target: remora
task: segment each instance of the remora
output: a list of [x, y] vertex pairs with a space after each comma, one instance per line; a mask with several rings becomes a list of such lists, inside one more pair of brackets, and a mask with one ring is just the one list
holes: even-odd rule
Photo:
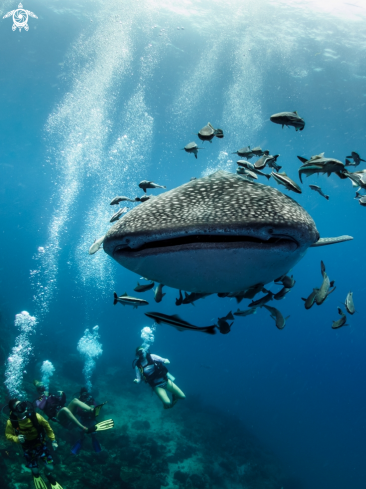
[[177, 289], [200, 293], [209, 293], [243, 291], [259, 283], [266, 284], [283, 275], [303, 257], [310, 246], [322, 246], [352, 239], [348, 236], [319, 239], [319, 233], [312, 218], [296, 201], [274, 188], [245, 180], [235, 174], [219, 171], [212, 175], [194, 180], [162, 194], [131, 210], [108, 231], [103, 244], [104, 250], [119, 263], [126, 268], [152, 280]]

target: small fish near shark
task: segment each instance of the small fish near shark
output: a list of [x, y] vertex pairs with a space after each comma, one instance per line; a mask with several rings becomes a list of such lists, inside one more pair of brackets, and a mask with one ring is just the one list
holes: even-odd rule
[[216, 334], [216, 326], [214, 325], [202, 327], [198, 327], [191, 324], [183, 320], [177, 315], [168, 315], [156, 312], [149, 312], [144, 314], [159, 324], [163, 323], [174, 327], [179, 331], [193, 331], [206, 333], [211, 335]]
[[120, 303], [124, 306], [125, 305], [130, 305], [137, 309], [139, 305], [140, 306], [149, 305], [149, 303], [145, 300], [139, 298], [135, 298], [127, 295], [127, 293], [122, 294], [124, 295], [118, 296], [116, 292], [114, 292], [114, 300], [113, 304], [115, 305], [119, 302]]
[[138, 186], [146, 193], [146, 190], [149, 189], [154, 189], [159, 188], [166, 189], [166, 186], [158, 185], [151, 181], [144, 180], [140, 182]]
[[303, 164], [299, 169], [299, 177], [302, 184], [302, 175], [304, 174], [308, 177], [316, 173], [326, 173], [329, 177], [331, 173], [335, 173], [342, 178], [343, 173], [345, 169], [345, 165], [341, 161], [334, 158], [329, 158], [325, 157], [324, 152], [320, 154], [312, 156], [308, 161], [305, 157], [298, 156], [298, 158]]
[[229, 293], [246, 290], [259, 284], [267, 284], [284, 275], [302, 259], [309, 247], [317, 247], [352, 240], [351, 236], [342, 236], [334, 238], [321, 238], [312, 218], [296, 201], [270, 186], [250, 182], [235, 174], [219, 171], [208, 176], [196, 179], [164, 193], [132, 209], [107, 232], [103, 245], [104, 251], [124, 267], [154, 281], [181, 290], [200, 293]]
[[342, 309], [338, 307], [338, 312], [341, 317], [341, 318], [335, 321], [333, 321], [332, 328], [333, 329], [338, 329], [344, 326], [348, 326], [348, 324], [346, 324], [347, 318], [345, 314], [343, 313]]
[[230, 325], [228, 322], [229, 320], [233, 320], [235, 319], [231, 311], [226, 316], [222, 318], [218, 318], [218, 328], [221, 334], [228, 334], [231, 330], [231, 325], [232, 327], [234, 320]]
[[322, 187], [320, 187], [316, 185], [309, 185], [309, 187], [313, 190], [317, 192], [327, 200], [329, 200], [329, 196], [324, 194], [321, 188]]
[[223, 131], [220, 129], [215, 129], [209, 121], [208, 124], [201, 129], [197, 134], [200, 140], [205, 141], [209, 141], [211, 144], [214, 137], [221, 139], [224, 137]]

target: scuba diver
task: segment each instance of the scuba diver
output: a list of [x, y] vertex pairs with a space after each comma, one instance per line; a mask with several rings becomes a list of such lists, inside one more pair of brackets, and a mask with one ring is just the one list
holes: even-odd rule
[[[136, 355], [137, 359], [134, 360], [133, 365], [135, 367], [136, 377], [134, 381], [136, 383], [140, 383], [142, 379], [151, 386], [154, 391], [162, 402], [165, 410], [173, 407], [179, 399], [185, 399], [185, 395], [173, 382], [175, 379], [168, 371], [164, 364], [170, 364], [169, 360], [153, 354], [148, 353], [146, 349], [141, 346], [136, 349]], [[172, 399], [171, 401], [166, 391], [169, 391], [172, 395]]]
[[[79, 420], [83, 425], [88, 427], [93, 426], [93, 419], [98, 415], [101, 408], [105, 403], [97, 406], [95, 400], [88, 391], [87, 387], [82, 387], [80, 391], [79, 400], [83, 403], [89, 406], [94, 408], [92, 413], [85, 411], [78, 407], [76, 413]], [[82, 432], [81, 436], [72, 448], [71, 451], [74, 455], [78, 454], [82, 448], [83, 443], [84, 439], [84, 432]], [[101, 446], [97, 438], [95, 433], [91, 433], [92, 443], [93, 448], [96, 453], [100, 453], [102, 450]], [[94, 409], [99, 410], [98, 414], [94, 413]]]
[[94, 421], [91, 426], [87, 427], [80, 423], [80, 422], [75, 415], [78, 408], [91, 415], [94, 419], [99, 415], [101, 408], [104, 404], [97, 406], [90, 406], [75, 398], [65, 408], [66, 400], [66, 394], [62, 391], [58, 391], [59, 396], [53, 395], [46, 391], [43, 383], [35, 380], [34, 383], [40, 396], [40, 398], [35, 401], [35, 406], [46, 414], [50, 420], [60, 423], [63, 427], [68, 428], [75, 425], [85, 432], [83, 433], [90, 434], [99, 431], [110, 429], [114, 427], [114, 423], [112, 419], [107, 420], [96, 424]]
[[39, 414], [35, 412], [32, 403], [15, 398], [10, 400], [8, 404], [10, 410], [10, 414], [5, 429], [5, 436], [10, 441], [21, 444], [26, 462], [26, 467], [32, 470], [34, 484], [36, 489], [47, 489], [47, 485], [41, 476], [39, 471], [38, 462], [40, 459], [45, 465], [45, 474], [53, 489], [62, 489], [62, 486], [59, 484], [51, 473], [53, 469], [53, 460], [49, 450], [45, 439], [46, 435], [52, 442], [53, 450], [57, 450], [58, 446], [54, 433], [48, 422]]

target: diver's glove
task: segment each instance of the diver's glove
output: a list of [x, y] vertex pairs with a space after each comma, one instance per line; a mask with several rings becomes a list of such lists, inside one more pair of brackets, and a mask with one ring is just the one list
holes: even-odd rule
[[104, 421], [103, 421], [96, 424], [88, 428], [86, 431], [87, 434], [95, 433], [95, 432], [107, 430], [111, 429], [114, 427], [114, 423], [113, 419], [109, 419]]
[[18, 437], [17, 437], [19, 441], [21, 444], [25, 443], [26, 440], [25, 439], [24, 435], [18, 435]]
[[53, 440], [52, 443], [52, 447], [54, 451], [58, 448], [58, 444], [56, 440]]

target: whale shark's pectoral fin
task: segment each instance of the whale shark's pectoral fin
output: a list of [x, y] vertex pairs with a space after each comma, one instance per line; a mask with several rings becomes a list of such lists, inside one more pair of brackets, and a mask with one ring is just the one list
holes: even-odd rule
[[341, 236], [332, 238], [321, 238], [315, 243], [310, 246], [312, 247], [316, 247], [328, 245], [353, 240], [353, 237], [346, 235]]

